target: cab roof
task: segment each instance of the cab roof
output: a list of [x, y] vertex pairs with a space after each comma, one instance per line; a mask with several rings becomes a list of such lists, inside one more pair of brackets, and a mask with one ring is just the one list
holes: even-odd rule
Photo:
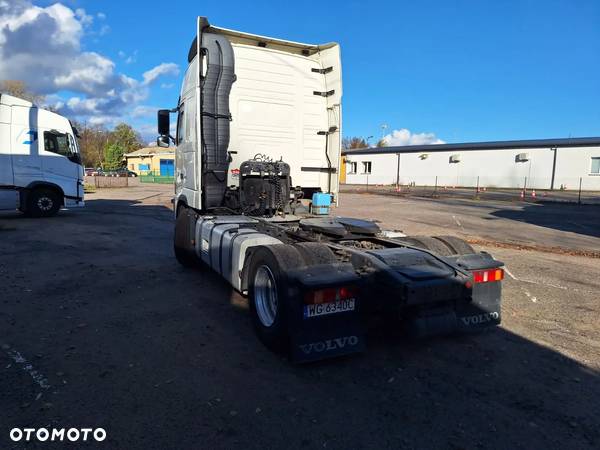
[[[198, 16], [197, 21], [197, 34], [205, 32], [219, 34], [227, 36], [232, 43], [237, 43], [262, 47], [298, 54], [304, 56], [309, 56], [319, 52], [319, 51], [338, 46], [336, 42], [331, 42], [319, 45], [309, 44], [291, 41], [247, 33], [211, 25], [206, 17]], [[192, 41], [188, 54], [188, 63], [197, 55], [197, 43], [198, 35]]]
[[0, 104], [6, 105], [9, 106], [17, 106], [32, 107], [34, 106], [32, 102], [22, 99], [6, 94], [0, 93]]

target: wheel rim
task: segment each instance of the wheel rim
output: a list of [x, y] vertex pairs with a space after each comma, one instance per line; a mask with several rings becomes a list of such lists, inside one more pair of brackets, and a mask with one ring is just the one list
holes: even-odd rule
[[51, 198], [47, 197], [43, 196], [45, 197], [40, 197], [37, 202], [37, 204], [38, 208], [42, 211], [49, 211], [51, 210], [53, 206], [53, 202]]
[[274, 323], [277, 312], [278, 305], [277, 288], [273, 274], [269, 267], [265, 265], [261, 265], [258, 269], [255, 275], [254, 282], [254, 295], [257, 314], [260, 321], [265, 327], [269, 327]]

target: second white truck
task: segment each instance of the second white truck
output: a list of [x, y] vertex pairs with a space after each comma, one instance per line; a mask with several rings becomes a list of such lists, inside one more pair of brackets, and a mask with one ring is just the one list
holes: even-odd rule
[[[248, 295], [250, 309], [259, 338], [272, 349], [289, 353], [293, 361], [302, 362], [361, 351], [365, 347], [366, 323], [371, 316], [384, 316], [388, 321], [416, 336], [477, 331], [500, 323], [502, 264], [487, 253], [474, 251], [467, 243], [453, 236], [397, 236], [381, 230], [375, 222], [327, 215], [330, 205], [337, 202], [340, 164], [342, 76], [338, 44], [309, 45], [213, 27], [206, 18], [198, 17], [196, 36], [188, 53], [188, 66], [176, 109], [158, 111], [158, 145], [168, 146], [171, 140], [176, 142], [175, 203], [176, 218], [174, 238], [175, 255], [181, 264], [215, 270], [239, 292]], [[177, 113], [176, 137], [170, 137], [170, 116]]]
[[55, 113], [37, 107], [30, 102], [0, 92], [0, 210], [20, 210], [31, 217], [45, 217], [54, 215], [63, 207], [80, 207], [84, 205], [83, 179], [83, 169], [75, 130], [67, 118]]

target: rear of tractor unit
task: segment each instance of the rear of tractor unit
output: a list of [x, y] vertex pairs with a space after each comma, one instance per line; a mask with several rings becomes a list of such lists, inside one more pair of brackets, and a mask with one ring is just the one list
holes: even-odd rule
[[[176, 217], [174, 246], [179, 263], [217, 272], [238, 291], [247, 296], [258, 337], [271, 349], [289, 354], [294, 362], [306, 362], [364, 350], [368, 318], [380, 316], [410, 334], [419, 337], [481, 330], [500, 323], [501, 284], [504, 274], [502, 264], [487, 253], [475, 251], [469, 244], [453, 236], [406, 236], [383, 231], [374, 222], [328, 215], [338, 200], [341, 116], [341, 65], [338, 44], [310, 45], [253, 35], [211, 26], [205, 18], [198, 18], [197, 33], [188, 55], [188, 66], [177, 108], [159, 111], [159, 146], [176, 143], [175, 203]], [[170, 114], [177, 114], [176, 137], [170, 136]]]

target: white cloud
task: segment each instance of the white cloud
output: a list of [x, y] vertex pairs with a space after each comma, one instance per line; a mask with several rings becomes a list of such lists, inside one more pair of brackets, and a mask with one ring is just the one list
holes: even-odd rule
[[143, 73], [143, 84], [147, 85], [152, 83], [159, 77], [163, 75], [173, 75], [175, 76], [179, 74], [179, 68], [177, 64], [171, 63], [161, 63], [161, 64]]
[[405, 128], [397, 130], [393, 130], [391, 134], [386, 135], [383, 139], [388, 146], [424, 145], [429, 144], [443, 144], [446, 142], [436, 137], [435, 133], [413, 133], [409, 130]]
[[[149, 146], [153, 146], [156, 142], [156, 138], [158, 134], [156, 122], [151, 123], [146, 123], [135, 128], [140, 134], [143, 140], [149, 144]], [[172, 120], [171, 122], [170, 133], [173, 137], [176, 133], [176, 121]]]
[[98, 12], [96, 16], [97, 16], [97, 18], [101, 20], [105, 20], [106, 18], [106, 14], [102, 12]]
[[94, 18], [92, 15], [88, 15], [84, 9], [82, 8], [77, 8], [75, 11], [75, 15], [83, 26], [91, 26], [93, 23]]
[[174, 83], [163, 83], [159, 86], [163, 89], [170, 89], [174, 87]]
[[86, 52], [80, 54], [77, 59], [77, 64], [73, 65], [69, 73], [57, 73], [53, 81], [57, 89], [68, 89], [78, 92], [82, 92], [93, 95], [107, 85], [112, 84], [114, 75], [114, 63], [107, 58], [93, 52]]
[[131, 116], [135, 118], [146, 117], [156, 117], [157, 112], [160, 108], [152, 106], [143, 105], [139, 105], [132, 110]]
[[118, 56], [127, 64], [136, 63], [137, 59], [138, 50], [135, 50], [132, 54], [128, 55], [127, 54], [127, 53], [121, 50], [118, 52]]
[[[59, 3], [46, 7], [37, 6], [26, 0], [0, 0], [0, 80], [7, 79], [23, 80], [34, 93], [46, 95], [48, 103], [58, 108], [60, 112], [77, 119], [106, 124], [121, 120], [149, 96], [150, 84], [162, 76], [179, 74], [178, 65], [171, 63], [162, 63], [144, 73], [143, 78], [138, 80], [117, 72], [115, 62], [100, 53], [82, 50], [81, 41], [84, 35], [97, 35], [107, 32], [108, 28], [96, 32], [91, 30], [94, 18], [81, 8], [72, 9]], [[73, 92], [72, 98], [62, 98], [56, 94], [61, 91]], [[105, 18], [102, 12], [95, 15], [101, 20]], [[135, 57], [135, 53], [128, 56], [123, 53], [125, 59]]]

